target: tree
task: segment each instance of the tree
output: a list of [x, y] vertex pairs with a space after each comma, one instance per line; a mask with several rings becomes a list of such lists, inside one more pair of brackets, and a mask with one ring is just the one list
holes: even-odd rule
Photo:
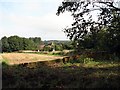
[[22, 38], [23, 40], [23, 44], [22, 42], [23, 49], [21, 50], [34, 50], [35, 48], [34, 42], [33, 41], [26, 38]]
[[75, 43], [71, 42], [67, 42], [62, 44], [63, 49], [69, 50], [74, 49], [74, 45], [73, 44]]
[[52, 47], [50, 47], [46, 45], [43, 50], [46, 51], [52, 51]]
[[55, 47], [54, 49], [57, 51], [62, 51], [63, 49], [62, 44], [55, 44], [54, 48]]
[[105, 38], [107, 38], [106, 41], [108, 48], [110, 48], [109, 51], [114, 52], [116, 52], [120, 54], [120, 15], [118, 16], [117, 17], [116, 13], [114, 13], [114, 17], [111, 21], [111, 24], [109, 28], [108, 29], [107, 37]]
[[[71, 27], [68, 27], [64, 29], [64, 31], [71, 40], [76, 41], [81, 45], [81, 42], [84, 42], [87, 36], [88, 37], [89, 37], [87, 40], [91, 41], [89, 42], [94, 45], [90, 46], [90, 47], [94, 47], [98, 42], [100, 43], [98, 39], [97, 38], [98, 34], [101, 30], [106, 29], [106, 38], [103, 38], [109, 41], [105, 44], [109, 47], [109, 51], [112, 51], [114, 48], [114, 52], [120, 52], [119, 50], [120, 46], [119, 41], [120, 41], [119, 37], [120, 39], [120, 8], [114, 5], [116, 4], [115, 2], [111, 0], [107, 1], [103, 0], [94, 0], [90, 2], [90, 0], [79, 0], [72, 2], [67, 2], [67, 0], [62, 2], [62, 5], [59, 6], [57, 11], [57, 15], [60, 15], [60, 13], [64, 13], [66, 11], [71, 12], [72, 18], [73, 16], [74, 21]], [[92, 13], [94, 12], [97, 12], [97, 16], [95, 21]], [[90, 35], [91, 36], [93, 37], [90, 38]], [[88, 40], [90, 39], [92, 40]]]
[[12, 36], [8, 37], [8, 40], [10, 51], [14, 52], [12, 51], [18, 51], [22, 48], [19, 47], [21, 47], [20, 42], [21, 44], [21, 38], [15, 35], [16, 36]]
[[2, 51], [5, 52], [9, 52], [10, 50], [9, 46], [8, 39], [5, 35], [1, 40], [2, 44]]
[[[16, 36], [11, 36], [7, 38], [5, 35], [1, 40], [2, 44], [2, 51], [5, 52], [12, 52], [22, 50], [37, 50], [38, 49], [37, 44], [38, 43], [41, 41], [37, 42], [39, 41], [35, 42], [33, 40], [26, 38], [21, 37], [14, 35]], [[40, 38], [39, 40], [41, 40]]]
[[34, 41], [34, 44], [37, 50], [38, 49], [39, 49], [40, 44], [42, 44], [42, 41], [40, 37], [32, 37], [28, 39], [31, 40], [33, 43]]

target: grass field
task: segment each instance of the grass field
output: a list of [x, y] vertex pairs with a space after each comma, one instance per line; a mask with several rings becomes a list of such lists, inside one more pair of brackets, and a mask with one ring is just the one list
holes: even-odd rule
[[64, 57], [58, 56], [53, 56], [51, 55], [52, 56], [48, 55], [38, 54], [40, 55], [36, 54], [22, 53], [6, 53], [1, 55], [5, 62], [6, 62], [10, 65], [17, 64], [27, 63], [34, 62], [45, 61], [49, 61], [58, 59], [62, 59]]
[[[78, 62], [73, 63], [67, 62], [69, 63], [55, 62], [35, 62], [25, 65], [11, 65], [4, 63], [3, 64], [3, 72], [2, 74], [3, 88], [120, 88], [120, 61], [107, 61], [93, 60], [89, 60], [89, 58], [86, 58], [87, 62], [81, 63], [76, 63]], [[34, 54], [24, 54], [10, 53], [11, 54], [7, 53], [9, 54], [4, 54], [2, 55], [5, 60], [7, 57], [7, 61], [11, 62], [13, 60], [21, 60], [21, 58], [26, 61], [31, 60], [39, 60], [41, 57], [41, 60], [56, 59], [60, 57], [47, 56]], [[35, 59], [32, 57], [36, 57]]]

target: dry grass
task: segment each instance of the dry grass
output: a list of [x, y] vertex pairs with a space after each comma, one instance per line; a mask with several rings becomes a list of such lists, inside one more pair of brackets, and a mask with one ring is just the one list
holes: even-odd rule
[[1, 63], [3, 59], [0, 53], [0, 63]]
[[[2, 82], [3, 88], [89, 88], [87, 89], [92, 88], [114, 88], [116, 89], [120, 88], [120, 62], [116, 61], [104, 61], [94, 60], [86, 58], [84, 58], [87, 62], [86, 63], [80, 62], [72, 63], [68, 62], [68, 63], [50, 62], [45, 63], [43, 62], [36, 62], [38, 61], [49, 61], [54, 59], [63, 58], [63, 57], [58, 56], [42, 55], [36, 54], [18, 53], [10, 53], [6, 54], [2, 54], [4, 60], [11, 62], [17, 64], [18, 62], [22, 63], [27, 62], [34, 62], [36, 63], [30, 63], [26, 65], [23, 64], [19, 65], [9, 65], [5, 63], [2, 63], [2, 75], [3, 73]], [[81, 61], [83, 58], [80, 58]]]
[[60, 56], [56, 56], [44, 55], [32, 54], [18, 53], [4, 53], [6, 54], [2, 54], [3, 59], [7, 60], [10, 65], [17, 64], [25, 63], [34, 62], [43, 61], [47, 61], [59, 59], [60, 59], [64, 58]]
[[2, 60], [3, 59], [0, 53], [0, 60]]

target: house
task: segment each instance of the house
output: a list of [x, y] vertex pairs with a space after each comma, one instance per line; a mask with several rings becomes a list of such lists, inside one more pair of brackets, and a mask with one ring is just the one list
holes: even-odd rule
[[39, 51], [43, 50], [45, 46], [46, 45], [43, 44], [39, 45]]

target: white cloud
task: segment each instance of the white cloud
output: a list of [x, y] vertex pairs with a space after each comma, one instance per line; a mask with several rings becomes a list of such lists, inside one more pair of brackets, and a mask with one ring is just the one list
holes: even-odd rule
[[10, 15], [8, 16], [9, 20], [11, 20], [16, 25], [27, 27], [36, 28], [46, 28], [47, 30], [50, 29], [56, 30], [56, 29], [64, 27], [67, 25], [70, 25], [72, 21], [72, 17], [71, 19], [70, 15], [66, 14], [59, 16], [55, 15], [55, 13], [53, 13], [43, 16], [37, 16], [39, 17], [35, 16], [22, 16]]
[[53, 2], [57, 3], [58, 2], [62, 2], [64, 0], [0, 0], [0, 2], [9, 2], [22, 3], [20, 2], [25, 3], [27, 2], [28, 3], [38, 2], [36, 3], [41, 2]]
[[[1, 0], [2, 2], [6, 2], [10, 4], [7, 6], [8, 9], [10, 5], [11, 6], [14, 6], [10, 9], [9, 10], [9, 12], [5, 11], [5, 13], [3, 12], [2, 18], [2, 22], [3, 22], [0, 26], [1, 30], [0, 33], [3, 33], [0, 35], [1, 37], [5, 35], [7, 36], [16, 35], [27, 37], [39, 36], [43, 39], [66, 39], [66, 37], [62, 30], [64, 28], [72, 23], [72, 18], [69, 13], [62, 14], [59, 16], [56, 15], [58, 5], [62, 2], [61, 1], [55, 0], [44, 0], [46, 1], [38, 0], [7, 0], [5, 1]], [[8, 2], [16, 2], [14, 3], [10, 3]], [[6, 6], [5, 6], [2, 8], [6, 7]], [[38, 15], [41, 14], [43, 15]], [[3, 9], [5, 10], [7, 9]], [[0, 18], [1, 20], [1, 16]]]
[[40, 3], [22, 3], [22, 6], [24, 11], [31, 12], [39, 10], [41, 7], [40, 8]]
[[72, 17], [71, 19], [70, 15], [66, 14], [60, 16], [56, 16], [55, 13], [52, 13], [48, 14], [44, 16], [37, 16], [39, 17], [33, 16], [23, 16], [15, 15], [13, 14], [4, 16], [4, 18], [7, 18], [10, 22], [11, 20], [12, 25], [9, 27], [2, 27], [6, 30], [3, 31], [10, 32], [8, 29], [11, 30], [11, 33], [20, 35], [24, 36], [22, 35], [27, 36], [40, 36], [44, 39], [65, 39], [65, 35], [62, 31], [62, 29], [71, 24], [72, 22]]

